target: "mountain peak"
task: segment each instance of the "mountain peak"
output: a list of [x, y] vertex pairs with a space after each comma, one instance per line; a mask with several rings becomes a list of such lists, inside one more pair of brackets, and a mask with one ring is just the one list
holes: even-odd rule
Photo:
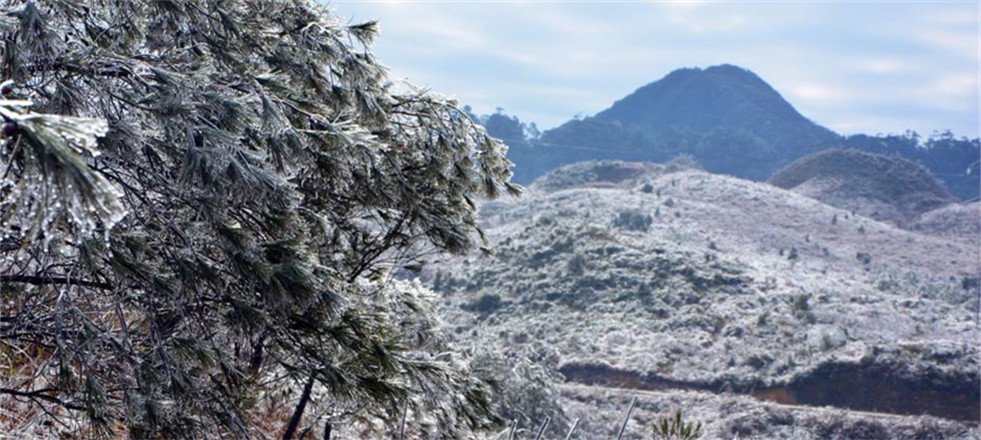
[[690, 154], [709, 171], [753, 179], [766, 179], [777, 169], [795, 159], [819, 150], [837, 141], [838, 135], [804, 117], [774, 89], [750, 70], [730, 63], [703, 68], [683, 68], [671, 72], [659, 80], [643, 86], [593, 117], [571, 121], [541, 135], [542, 150], [531, 153], [536, 159], [524, 163], [539, 169], [526, 172], [534, 176], [560, 165], [577, 161], [601, 159], [664, 161], [681, 154]]
[[725, 63], [720, 65], [710, 66], [704, 69], [705, 72], [717, 73], [726, 74], [747, 75], [752, 77], [757, 78], [757, 77], [753, 72], [746, 68], [745, 68], [732, 64]]
[[[597, 114], [596, 118], [604, 120], [616, 120], [622, 123], [646, 126], [654, 129], [675, 126], [686, 130], [705, 131], [722, 126], [752, 126], [763, 120], [786, 119], [798, 123], [814, 125], [800, 114], [777, 92], [749, 69], [730, 64], [723, 64], [704, 68], [684, 68], [673, 71], [661, 79], [640, 88], [631, 94], [615, 103], [612, 107]], [[745, 120], [744, 116], [756, 116], [758, 120]]]

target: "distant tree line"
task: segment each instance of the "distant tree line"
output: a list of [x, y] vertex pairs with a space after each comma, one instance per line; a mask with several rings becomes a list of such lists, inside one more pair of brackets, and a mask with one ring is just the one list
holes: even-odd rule
[[877, 135], [873, 136], [861, 134], [846, 137], [840, 142], [843, 147], [874, 153], [900, 156], [922, 164], [944, 183], [949, 191], [961, 200], [969, 201], [978, 199], [981, 182], [981, 170], [978, 162], [981, 157], [981, 141], [964, 137], [957, 138], [947, 130], [933, 134], [924, 140], [919, 134], [913, 131], [908, 131], [902, 134]]
[[625, 125], [619, 121], [594, 118], [577, 118], [564, 124], [563, 128], [541, 132], [534, 123], [525, 122], [499, 108], [492, 114], [472, 117], [483, 125], [489, 134], [504, 141], [509, 147], [508, 156], [515, 164], [513, 181], [525, 184], [562, 165], [583, 161], [615, 159], [620, 160], [663, 162], [682, 154], [692, 155], [706, 170], [763, 181], [784, 165], [808, 154], [833, 148], [842, 148], [887, 155], [897, 155], [923, 165], [942, 181], [950, 192], [963, 201], [977, 201], [981, 185], [981, 140], [957, 137], [949, 130], [934, 133], [925, 138], [916, 132], [907, 130], [904, 134], [832, 136], [817, 143], [818, 147], [794, 148], [796, 154], [778, 151], [762, 138], [749, 130], [730, 127], [717, 127], [702, 133], [674, 126], [643, 131]]

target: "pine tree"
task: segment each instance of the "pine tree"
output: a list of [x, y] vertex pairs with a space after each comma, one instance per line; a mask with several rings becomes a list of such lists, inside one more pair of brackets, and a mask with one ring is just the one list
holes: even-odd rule
[[[431, 435], [455, 438], [493, 423], [485, 385], [473, 377], [466, 362], [447, 350], [425, 290], [392, 275], [436, 252], [462, 253], [483, 243], [475, 218], [475, 198], [515, 192], [503, 144], [491, 138], [449, 99], [391, 83], [370, 50], [376, 23], [346, 25], [309, 0], [54, 0], [27, 2], [4, 0], [0, 16], [3, 135], [0, 192], [0, 313], [0, 409], [43, 418], [41, 434], [85, 436], [126, 434], [135, 438], [294, 436], [307, 428], [329, 433], [341, 421], [359, 418], [396, 422], [408, 407], [410, 417], [425, 417], [441, 428]], [[262, 415], [280, 415], [279, 425], [265, 423]]]

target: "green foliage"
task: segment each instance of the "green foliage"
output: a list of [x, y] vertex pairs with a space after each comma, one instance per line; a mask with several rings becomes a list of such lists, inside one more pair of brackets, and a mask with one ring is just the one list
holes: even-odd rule
[[[520, 192], [511, 182], [505, 145], [488, 135], [451, 101], [423, 91], [398, 92], [368, 47], [376, 33], [376, 23], [348, 25], [310, 0], [216, 0], [92, 2], [54, 0], [2, 5], [0, 75], [14, 82], [3, 86], [4, 141], [0, 145], [6, 165], [0, 185], [2, 312], [0, 343], [17, 351], [40, 353], [35, 364], [0, 393], [35, 393], [30, 405], [43, 405], [54, 436], [108, 434], [120, 427], [136, 438], [264, 436], [255, 419], [270, 407], [284, 423], [296, 403], [307, 403], [306, 414], [334, 413], [326, 419], [302, 418], [303, 425], [349, 422], [358, 417], [384, 418], [407, 405], [443, 426], [442, 436], [465, 436], [493, 424], [488, 387], [473, 376], [466, 361], [450, 352], [431, 307], [430, 293], [416, 284], [393, 281], [384, 274], [421, 264], [423, 255], [441, 252], [462, 253], [484, 243], [475, 220], [475, 198]], [[87, 424], [57, 423], [85, 417]], [[56, 431], [78, 425], [77, 432]]]
[[505, 304], [499, 295], [495, 294], [484, 294], [471, 303], [463, 304], [462, 309], [475, 312], [485, 315], [493, 313]]
[[796, 312], [806, 312], [810, 310], [809, 299], [810, 301], [811, 295], [809, 294], [799, 294], [794, 297], [793, 305], [792, 309]]
[[613, 226], [622, 229], [634, 231], [645, 232], [649, 231], [652, 221], [652, 216], [631, 210], [629, 211], [623, 211], [619, 213], [617, 218], [613, 221]]
[[794, 316], [809, 323], [813, 323], [816, 321], [816, 317], [812, 311], [810, 303], [811, 294], [801, 294], [793, 296], [792, 309]]
[[658, 418], [652, 426], [652, 438], [655, 440], [694, 440], [700, 438], [703, 434], [701, 421], [696, 423], [684, 421], [681, 410], [677, 410], [673, 416], [666, 416]]
[[575, 254], [569, 259], [567, 263], [567, 267], [568, 273], [574, 276], [582, 276], [585, 272], [587, 265], [585, 257], [580, 254]]

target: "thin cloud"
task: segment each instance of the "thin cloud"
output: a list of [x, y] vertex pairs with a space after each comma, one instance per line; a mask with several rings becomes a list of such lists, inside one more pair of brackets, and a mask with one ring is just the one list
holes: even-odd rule
[[791, 96], [797, 99], [807, 101], [814, 103], [838, 103], [850, 100], [850, 93], [845, 90], [825, 85], [813, 84], [805, 84], [797, 87], [791, 90]]
[[909, 72], [912, 66], [906, 61], [897, 59], [879, 58], [869, 58], [856, 61], [853, 65], [858, 71], [876, 74], [891, 74]]
[[953, 54], [966, 57], [976, 61], [979, 59], [979, 48], [977, 31], [972, 32], [966, 31], [958, 31], [942, 29], [926, 29], [914, 33], [913, 36], [918, 40], [938, 50], [947, 51]]
[[746, 16], [737, 13], [715, 16], [705, 17], [700, 14], [680, 13], [673, 13], [668, 16], [671, 23], [688, 32], [699, 33], [718, 33], [735, 31], [746, 27], [750, 23]]
[[595, 114], [630, 92], [678, 68], [730, 63], [752, 69], [812, 120], [846, 132], [900, 132], [908, 128], [924, 133], [949, 128], [959, 135], [978, 136], [978, 4], [897, 2], [893, 4], [832, 2], [792, 3], [751, 2], [734, 5], [720, 2], [594, 3], [523, 2], [515, 3], [444, 3], [410, 2], [362, 3], [341, 1], [331, 4], [340, 17], [381, 21], [382, 33], [373, 50], [397, 74], [441, 92], [456, 95], [462, 102], [488, 112], [499, 106], [527, 121], [537, 121], [542, 129], [556, 126], [578, 113]]

